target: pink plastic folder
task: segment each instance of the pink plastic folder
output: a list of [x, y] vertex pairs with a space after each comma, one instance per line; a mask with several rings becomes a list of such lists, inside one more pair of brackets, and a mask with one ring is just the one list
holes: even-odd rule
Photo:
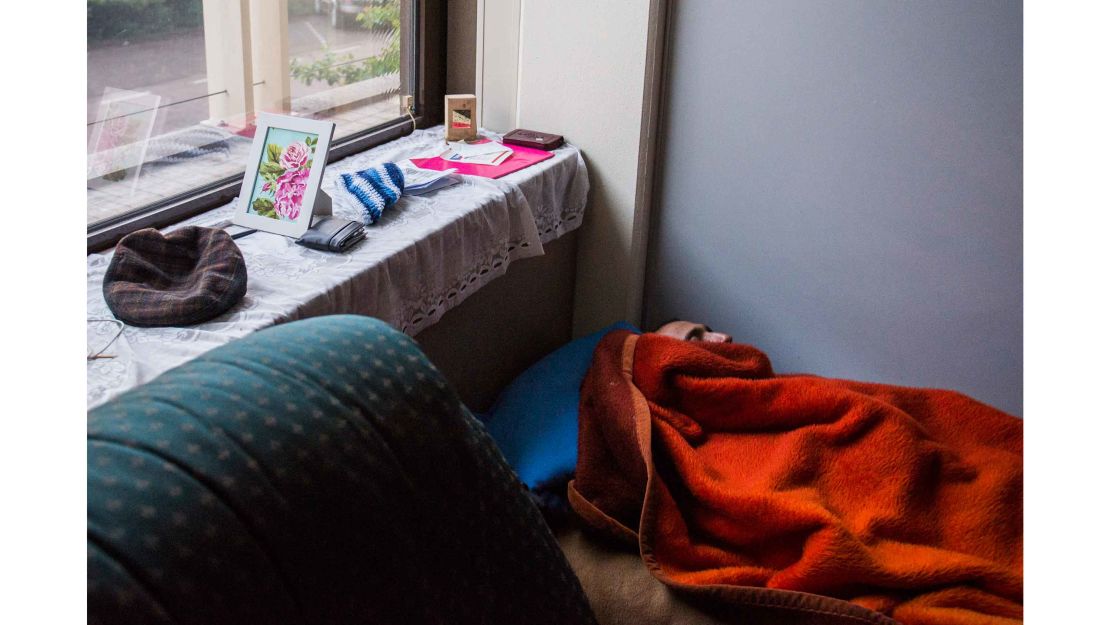
[[[552, 157], [554, 153], [538, 149], [514, 145], [509, 147], [513, 150], [513, 154], [499, 165], [482, 165], [470, 163], [460, 163], [456, 161], [446, 161], [438, 157], [411, 159], [417, 167], [440, 171], [455, 168], [459, 174], [472, 175], [496, 179]], [[476, 142], [484, 143], [490, 140]]]

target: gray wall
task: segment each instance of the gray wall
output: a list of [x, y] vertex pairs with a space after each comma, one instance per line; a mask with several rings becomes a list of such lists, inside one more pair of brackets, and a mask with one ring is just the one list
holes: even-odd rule
[[763, 0], [675, 2], [664, 124], [664, 144], [645, 295], [645, 324], [652, 326], [673, 317], [702, 320], [766, 351], [779, 372], [797, 371], [891, 383], [952, 388], [1020, 416], [1022, 409], [1022, 6], [1020, 1], [967, 0], [951, 1], [840, 0], [835, 2]]

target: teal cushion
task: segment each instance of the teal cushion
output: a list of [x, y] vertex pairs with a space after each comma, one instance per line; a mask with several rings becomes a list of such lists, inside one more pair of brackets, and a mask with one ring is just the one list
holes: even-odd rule
[[638, 329], [626, 322], [619, 322], [597, 332], [573, 341], [546, 356], [526, 370], [504, 389], [487, 417], [487, 428], [509, 463], [528, 486], [532, 487], [560, 474], [575, 470], [577, 456], [577, 430], [580, 387], [592, 360], [594, 350], [604, 335], [611, 331], [621, 329], [639, 333]]
[[372, 318], [338, 315], [283, 324], [216, 349], [92, 411], [88, 416], [88, 622], [118, 625], [130, 623], [378, 623], [383, 622], [594, 623], [586, 599], [551, 533], [488, 435], [411, 339]]

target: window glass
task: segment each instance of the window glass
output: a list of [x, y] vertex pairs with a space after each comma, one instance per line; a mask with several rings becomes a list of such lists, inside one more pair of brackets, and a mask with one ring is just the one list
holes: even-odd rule
[[[301, 115], [328, 119], [337, 123], [336, 136], [343, 137], [397, 118], [401, 104], [401, 0], [318, 2], [314, 0], [298, 0], [289, 4], [289, 62], [294, 113]], [[324, 11], [315, 10], [316, 4], [324, 4]]]
[[412, 54], [412, 0], [88, 0], [87, 225], [91, 228], [121, 216], [151, 210], [226, 179], [242, 175], [254, 132], [253, 113], [264, 111], [335, 121], [338, 140], [400, 118], [402, 92], [410, 93]]

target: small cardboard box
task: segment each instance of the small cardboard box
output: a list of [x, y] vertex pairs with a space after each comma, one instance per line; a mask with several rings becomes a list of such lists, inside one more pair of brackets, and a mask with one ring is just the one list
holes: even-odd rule
[[447, 141], [472, 140], [478, 138], [477, 115], [477, 97], [472, 94], [450, 94], [445, 96], [445, 129]]

